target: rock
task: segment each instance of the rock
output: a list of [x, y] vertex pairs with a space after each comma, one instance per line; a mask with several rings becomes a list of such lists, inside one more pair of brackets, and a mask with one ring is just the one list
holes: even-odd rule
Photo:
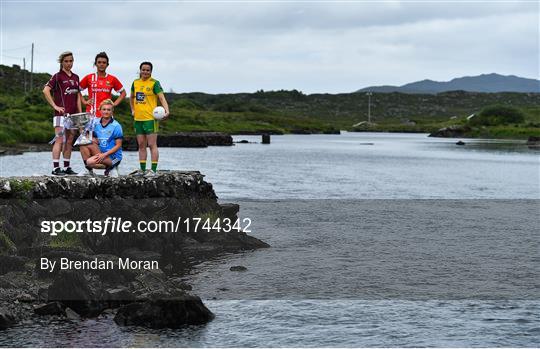
[[[122, 198], [161, 197], [165, 196], [178, 198], [195, 197], [197, 193], [209, 193], [211, 198], [216, 198], [211, 185], [203, 180], [203, 175], [197, 171], [161, 171], [151, 179], [141, 176], [121, 176], [116, 178], [100, 176], [91, 178], [79, 176], [56, 177], [52, 176], [32, 177], [13, 177], [0, 179], [0, 188], [11, 185], [11, 191], [0, 193], [2, 198], [24, 198], [30, 201], [34, 199], [51, 199], [46, 203], [54, 207], [59, 214], [64, 213], [74, 212], [70, 203], [63, 199], [92, 199], [121, 197]], [[17, 184], [19, 190], [13, 190], [13, 184], [19, 182], [23, 184]], [[84, 203], [88, 205], [92, 203]]]
[[37, 292], [38, 300], [39, 301], [47, 301], [48, 299], [48, 288], [40, 287]]
[[79, 314], [86, 317], [94, 317], [99, 315], [104, 308], [102, 304], [98, 300], [94, 293], [90, 288], [87, 281], [82, 274], [74, 271], [61, 271], [48, 288], [48, 302], [59, 301], [76, 311]]
[[241, 272], [249, 270], [244, 266], [232, 266], [228, 269], [231, 271], [236, 271]]
[[223, 216], [232, 220], [236, 220], [237, 219], [237, 215], [241, 207], [237, 204], [231, 203], [224, 203], [220, 205], [222, 213]]
[[153, 251], [140, 251], [139, 249], [135, 248], [131, 248], [122, 252], [122, 257], [132, 259], [130, 260], [143, 261], [160, 261], [162, 257], [160, 253]]
[[6, 274], [6, 273], [14, 271], [24, 271], [25, 264], [28, 260], [28, 258], [20, 256], [0, 255], [0, 275]]
[[20, 302], [27, 303], [35, 302], [37, 300], [37, 296], [34, 296], [30, 294], [25, 292], [21, 292], [17, 297], [16, 299]]
[[56, 301], [54, 302], [50, 302], [46, 304], [41, 305], [34, 308], [34, 312], [38, 315], [65, 315], [65, 306], [61, 303]]
[[[178, 132], [174, 134], [162, 135], [158, 136], [158, 147], [196, 147], [219, 146], [230, 146], [234, 144], [232, 138], [229, 134], [218, 132]], [[133, 151], [138, 150], [138, 145], [135, 137], [125, 137], [123, 143], [123, 149]]]
[[137, 300], [142, 301], [153, 299], [161, 299], [166, 298], [171, 296], [169, 289], [166, 283], [166, 275], [160, 270], [144, 270], [141, 274], [136, 277], [133, 286], [134, 292]]
[[15, 316], [10, 313], [6, 310], [4, 309], [0, 309], [0, 330], [4, 330], [10, 327], [15, 325], [17, 322]]
[[131, 303], [136, 300], [135, 296], [131, 293], [127, 287], [119, 287], [121, 288], [109, 289], [105, 289], [103, 296], [103, 300], [107, 302], [107, 306], [110, 308], [116, 308], [122, 305]]
[[124, 306], [119, 309], [114, 319], [117, 324], [121, 326], [128, 326], [132, 325], [153, 328], [179, 328], [185, 325], [197, 325], [206, 323], [212, 320], [214, 316], [210, 310], [208, 310], [199, 297], [190, 296], [183, 297], [148, 301], [141, 303], [132, 303]]
[[241, 140], [235, 143], [245, 144], [249, 144], [250, 142], [247, 140]]
[[453, 138], [462, 137], [468, 132], [472, 129], [468, 126], [454, 125], [448, 127], [442, 128], [437, 131], [430, 134], [429, 137], [440, 137]]
[[[17, 249], [15, 245], [11, 240], [4, 232], [0, 231], [0, 255], [13, 255], [17, 253]], [[2, 189], [0, 187], [0, 196], [1, 194]], [[4, 184], [9, 186], [9, 182], [6, 182], [8, 183]]]
[[181, 278], [172, 278], [168, 280], [167, 279], [167, 283], [170, 288], [178, 290], [186, 291], [190, 291], [192, 290], [192, 286], [184, 282], [183, 281]]
[[456, 142], [456, 145], [465, 145], [466, 143], [460, 140], [461, 141]]
[[81, 318], [78, 313], [73, 310], [69, 307], [65, 309], [65, 315], [67, 319], [74, 320], [78, 320]]
[[15, 285], [8, 279], [3, 276], [0, 276], [0, 288], [9, 289], [16, 288], [16, 285]]
[[526, 144], [530, 147], [540, 147], [540, 137], [533, 136], [529, 136]]

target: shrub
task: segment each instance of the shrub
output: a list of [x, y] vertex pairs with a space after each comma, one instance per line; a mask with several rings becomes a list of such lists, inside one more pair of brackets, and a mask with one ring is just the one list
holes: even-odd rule
[[471, 124], [475, 125], [479, 125], [492, 126], [499, 125], [518, 124], [523, 122], [525, 117], [521, 111], [516, 108], [508, 106], [498, 105], [494, 105], [486, 107], [475, 117], [471, 120]]
[[178, 108], [190, 110], [202, 110], [206, 109], [200, 104], [192, 100], [181, 98], [182, 99], [175, 100], [172, 104], [173, 108]]

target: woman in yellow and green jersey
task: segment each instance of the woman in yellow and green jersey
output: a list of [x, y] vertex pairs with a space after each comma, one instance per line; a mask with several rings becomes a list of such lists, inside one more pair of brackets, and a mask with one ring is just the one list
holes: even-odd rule
[[[156, 173], [159, 157], [159, 153], [157, 145], [157, 136], [159, 124], [153, 117], [153, 110], [158, 104], [158, 100], [165, 110], [165, 116], [163, 120], [167, 119], [169, 115], [169, 108], [159, 81], [152, 78], [151, 75], [153, 67], [152, 63], [148, 62], [144, 62], [140, 64], [140, 78], [133, 82], [131, 88], [130, 103], [132, 114], [134, 117], [134, 125], [139, 151], [139, 160], [141, 172], [151, 175]], [[147, 157], [147, 147], [150, 147], [151, 157], [151, 167], [152, 171], [146, 171]]]

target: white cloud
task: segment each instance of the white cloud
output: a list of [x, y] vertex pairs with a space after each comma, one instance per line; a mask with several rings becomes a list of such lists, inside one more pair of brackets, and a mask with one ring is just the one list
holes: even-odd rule
[[[91, 72], [94, 54], [103, 50], [109, 53], [111, 60], [110, 72], [116, 75], [128, 86], [135, 77], [139, 63], [144, 60], [151, 60], [155, 65], [154, 76], [160, 80], [166, 89], [172, 88], [176, 91], [231, 92], [294, 88], [308, 92], [349, 92], [368, 85], [389, 84], [402, 84], [422, 79], [448, 80], [454, 77], [494, 72], [538, 78], [538, 3], [435, 2], [431, 3], [373, 2], [351, 3], [154, 3], [127, 2], [103, 3], [3, 3], [2, 34], [3, 48], [8, 49], [36, 42], [36, 70], [54, 72], [57, 68], [56, 58], [60, 51], [74, 50], [76, 62], [74, 70], [81, 75]], [[10, 55], [28, 55], [27, 51], [9, 51]], [[20, 63], [15, 60], [3, 57], [4, 64]]]

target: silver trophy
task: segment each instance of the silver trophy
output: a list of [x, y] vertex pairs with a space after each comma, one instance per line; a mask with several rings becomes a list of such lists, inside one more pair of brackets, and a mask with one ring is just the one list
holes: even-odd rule
[[67, 129], [75, 129], [79, 130], [80, 134], [76, 141], [75, 141], [74, 145], [87, 145], [92, 143], [92, 135], [94, 127], [94, 118], [93, 114], [89, 113], [78, 113], [74, 114], [70, 114], [66, 115], [64, 127]]

